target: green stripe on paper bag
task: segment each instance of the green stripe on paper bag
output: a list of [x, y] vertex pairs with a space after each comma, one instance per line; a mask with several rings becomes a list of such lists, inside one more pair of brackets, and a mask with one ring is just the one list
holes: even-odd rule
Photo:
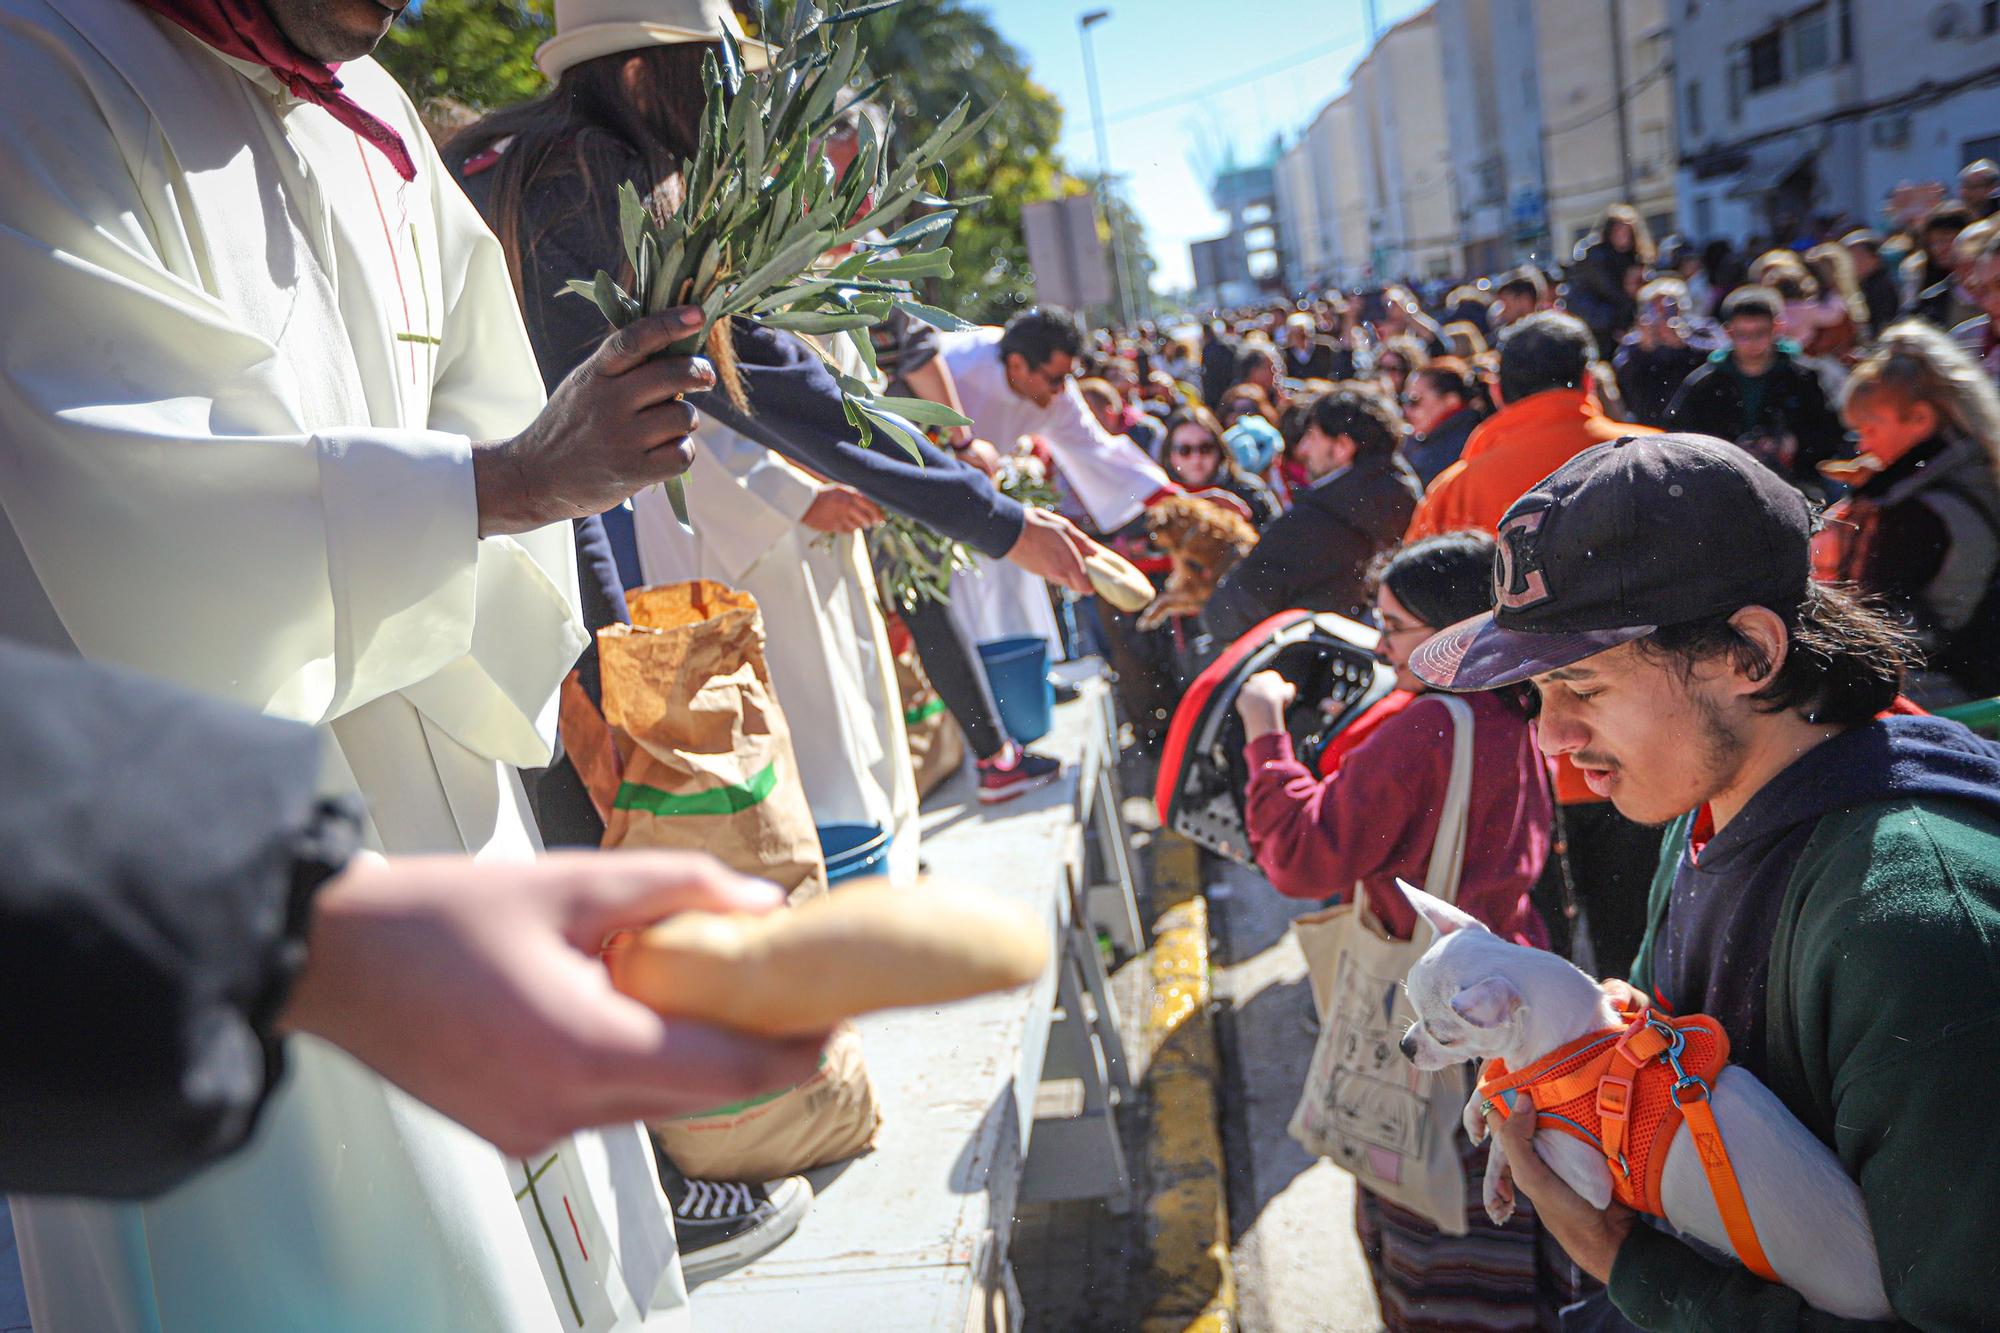
[[639, 811], [658, 817], [707, 816], [732, 814], [757, 805], [771, 795], [778, 783], [773, 763], [767, 766], [745, 783], [729, 785], [699, 792], [681, 794], [671, 793], [643, 784], [626, 782], [621, 785], [614, 799], [614, 809]]
[[904, 719], [907, 726], [915, 726], [945, 711], [946, 705], [940, 697], [934, 697], [915, 708], [905, 711]]

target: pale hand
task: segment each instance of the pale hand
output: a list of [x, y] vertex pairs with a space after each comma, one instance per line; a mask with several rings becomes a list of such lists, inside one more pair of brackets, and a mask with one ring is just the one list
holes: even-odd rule
[[1296, 687], [1277, 672], [1268, 670], [1255, 673], [1242, 686], [1236, 699], [1236, 709], [1244, 724], [1247, 741], [1282, 731], [1286, 709], [1296, 700]]
[[1497, 1141], [1495, 1150], [1505, 1152], [1506, 1166], [1498, 1186], [1501, 1197], [1512, 1203], [1516, 1188], [1533, 1202], [1538, 1219], [1577, 1265], [1599, 1281], [1608, 1284], [1615, 1258], [1636, 1222], [1637, 1212], [1614, 1200], [1604, 1211], [1594, 1208], [1557, 1175], [1533, 1150], [1536, 1118], [1532, 1115], [1514, 1115], [1503, 1120], [1495, 1113], [1487, 1118], [1490, 1131]]
[[1621, 1010], [1646, 1009], [1650, 1007], [1649, 998], [1627, 981], [1616, 978], [1608, 978], [1599, 982], [1600, 990]]
[[551, 855], [537, 862], [476, 864], [464, 858], [357, 859], [316, 894], [305, 963], [279, 1020], [280, 1031], [311, 1033], [340, 1047], [377, 1073], [511, 1154], [524, 1155], [588, 1126], [670, 1118], [789, 1086], [812, 1075], [823, 1043], [756, 1038], [662, 1016], [615, 990], [599, 954], [607, 937], [688, 909], [762, 914], [783, 904], [776, 887], [736, 875], [704, 855], [664, 852], [590, 852]]
[[884, 516], [879, 507], [859, 492], [845, 485], [829, 484], [822, 487], [799, 521], [805, 526], [824, 533], [848, 533], [871, 527], [883, 521]]
[[997, 475], [1002, 461], [998, 450], [993, 444], [982, 439], [974, 439], [968, 446], [956, 452], [956, 457], [991, 478]]
[[474, 482], [480, 537], [526, 532], [556, 522], [602, 513], [650, 485], [682, 475], [693, 462], [692, 435], [700, 416], [682, 395], [714, 388], [714, 369], [701, 357], [665, 354], [667, 348], [699, 330], [703, 318], [699, 307], [681, 307], [639, 319], [612, 334], [558, 386], [537, 418], [513, 439], [477, 443], [473, 449]]
[[1025, 509], [1023, 531], [1006, 558], [1028, 572], [1080, 594], [1090, 594], [1092, 588], [1084, 562], [1097, 545], [1066, 519], [1050, 511], [1030, 506]]

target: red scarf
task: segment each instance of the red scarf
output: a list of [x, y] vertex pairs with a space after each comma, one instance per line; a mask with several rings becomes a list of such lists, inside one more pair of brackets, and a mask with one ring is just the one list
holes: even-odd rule
[[136, 0], [225, 55], [269, 68], [296, 97], [327, 110], [333, 118], [382, 151], [405, 182], [415, 179], [416, 165], [402, 137], [388, 124], [363, 109], [345, 93], [334, 69], [299, 52], [271, 17], [262, 0]]

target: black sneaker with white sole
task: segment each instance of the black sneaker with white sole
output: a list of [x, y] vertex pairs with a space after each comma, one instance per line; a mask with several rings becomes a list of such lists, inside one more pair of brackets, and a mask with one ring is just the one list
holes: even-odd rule
[[670, 1202], [685, 1282], [691, 1287], [749, 1265], [789, 1239], [809, 1211], [814, 1197], [808, 1180], [798, 1175], [759, 1185], [689, 1179], [662, 1162], [661, 1179]]

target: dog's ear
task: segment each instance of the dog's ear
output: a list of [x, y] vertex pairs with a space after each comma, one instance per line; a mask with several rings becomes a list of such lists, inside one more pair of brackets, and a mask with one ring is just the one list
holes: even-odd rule
[[1410, 905], [1422, 919], [1430, 923], [1439, 939], [1464, 929], [1486, 931], [1484, 924], [1447, 902], [1398, 878], [1394, 882]]
[[1460, 1017], [1478, 1029], [1491, 1029], [1503, 1026], [1522, 1008], [1522, 998], [1513, 984], [1504, 977], [1495, 976], [1483, 979], [1462, 990], [1450, 1000], [1451, 1007]]

